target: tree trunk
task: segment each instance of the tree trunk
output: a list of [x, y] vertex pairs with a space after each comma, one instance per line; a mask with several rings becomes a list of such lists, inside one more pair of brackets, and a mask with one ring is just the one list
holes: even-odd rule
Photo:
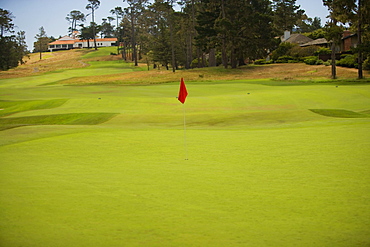
[[231, 66], [233, 69], [237, 68], [237, 61], [236, 50], [237, 49], [233, 48], [231, 50]]
[[332, 51], [331, 56], [332, 63], [331, 68], [332, 73], [331, 77], [332, 79], [336, 79], [337, 78], [336, 73], [336, 63], [335, 48], [335, 41], [333, 41], [331, 48]]
[[168, 16], [169, 14], [169, 18], [170, 24], [169, 22], [170, 32], [171, 49], [171, 50], [172, 64], [171, 62], [172, 67], [172, 71], [175, 72], [176, 69], [175, 64], [175, 52], [174, 47], [173, 30], [173, 25], [172, 4], [171, 5], [171, 9], [169, 11]]
[[195, 6], [194, 0], [191, 0], [192, 8], [192, 24], [190, 32], [189, 42], [188, 59], [188, 65], [187, 63], [188, 68], [190, 68], [193, 58], [193, 38], [195, 35], [195, 10], [194, 6]]
[[213, 48], [211, 48], [209, 54], [209, 67], [215, 67], [217, 66], [216, 62], [215, 49]]
[[222, 43], [222, 61], [224, 68], [228, 68], [228, 62], [226, 50], [225, 38], [223, 36]]
[[40, 52], [40, 60], [42, 60], [42, 52], [41, 39], [39, 39], [40, 46], [39, 44], [40, 48], [39, 46]]
[[197, 67], [200, 68], [201, 68], [201, 56], [200, 53], [201, 55], [200, 49], [198, 46], [197, 51]]
[[186, 39], [186, 62], [185, 67], [186, 69], [190, 69], [190, 67], [192, 60], [192, 37], [191, 32], [190, 34]]
[[[331, 57], [332, 62], [331, 69], [332, 73], [331, 78], [333, 79], [337, 79], [336, 70], [336, 52], [335, 50], [338, 37], [333, 38], [333, 39], [331, 47], [331, 52], [332, 50]], [[332, 19], [332, 25], [336, 27], [337, 25], [337, 21], [336, 19]]]
[[132, 50], [133, 48], [132, 54], [132, 58], [134, 62], [134, 65], [137, 66], [138, 66], [137, 54], [136, 47], [136, 42], [135, 31], [134, 20], [134, 16], [132, 8], [131, 9], [131, 22], [132, 38]]
[[92, 14], [93, 28], [93, 34], [94, 38], [93, 36], [94, 42], [94, 46], [95, 50], [97, 50], [96, 39], [96, 31], [95, 27], [94, 14], [94, 8], [92, 8]]
[[[228, 66], [227, 56], [226, 49], [226, 36], [227, 35], [223, 34], [222, 39], [222, 61], [224, 68], [227, 68]], [[226, 16], [225, 11], [224, 0], [222, 0], [221, 11], [222, 9], [222, 17], [225, 18]]]
[[363, 59], [362, 42], [362, 5], [361, 0], [358, 0], [358, 79], [363, 79]]

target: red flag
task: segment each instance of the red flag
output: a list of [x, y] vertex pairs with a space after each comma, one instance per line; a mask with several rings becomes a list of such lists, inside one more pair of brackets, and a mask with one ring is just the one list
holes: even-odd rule
[[178, 99], [183, 105], [185, 102], [186, 98], [188, 94], [183, 78], [181, 78], [180, 87], [178, 98]]

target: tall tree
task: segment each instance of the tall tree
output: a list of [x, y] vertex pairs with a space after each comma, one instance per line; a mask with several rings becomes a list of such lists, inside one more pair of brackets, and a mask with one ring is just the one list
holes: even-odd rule
[[370, 20], [369, 11], [370, 5], [369, 0], [324, 0], [324, 4], [330, 8], [332, 17], [337, 19], [340, 22], [344, 24], [348, 23], [352, 26], [354, 26], [357, 30], [358, 44], [355, 50], [357, 52], [358, 68], [358, 78], [361, 79], [363, 78], [363, 67], [364, 53], [366, 48], [363, 44], [363, 38], [366, 37], [366, 33], [364, 36], [364, 27], [370, 25]]
[[110, 10], [110, 13], [114, 15], [115, 15], [116, 23], [116, 30], [115, 34], [117, 38], [118, 42], [117, 47], [117, 55], [119, 52], [120, 43], [122, 42], [121, 27], [119, 23], [120, 23], [120, 19], [122, 19], [124, 13], [121, 7], [115, 7], [115, 8]]
[[23, 31], [19, 31], [15, 37], [15, 35], [7, 36], [0, 37], [0, 70], [8, 70], [8, 69], [16, 67], [20, 64], [24, 64], [24, 57], [28, 55], [27, 46], [26, 47], [25, 36], [25, 32]]
[[[330, 13], [331, 23], [337, 23], [339, 22], [344, 24], [349, 23], [353, 25], [357, 26], [358, 46], [357, 45], [358, 65], [358, 78], [361, 79], [363, 78], [363, 53], [366, 49], [363, 45], [363, 25], [369, 25], [370, 23], [369, 9], [370, 5], [368, 0], [323, 0], [324, 5], [328, 7]], [[337, 28], [333, 24], [330, 29]], [[336, 77], [333, 73], [332, 76], [334, 78]]]
[[174, 73], [176, 68], [175, 53], [174, 34], [174, 14], [173, 5], [174, 1], [172, 0], [167, 0], [168, 8], [167, 7], [168, 14], [169, 26], [170, 30], [170, 34], [171, 52], [171, 62], [172, 70]]
[[282, 33], [287, 30], [291, 32], [293, 28], [304, 13], [305, 11], [300, 9], [300, 5], [296, 5], [296, 0], [273, 0], [273, 11], [274, 9], [273, 19], [275, 27], [280, 33]]
[[113, 26], [108, 22], [106, 21], [108, 20], [107, 18], [103, 18], [102, 21], [103, 21], [100, 27], [100, 31], [102, 39], [103, 38], [109, 38], [113, 37], [114, 31], [114, 26]]
[[95, 14], [95, 10], [97, 10], [98, 9], [100, 5], [100, 1], [98, 0], [88, 0], [89, 3], [88, 4], [86, 7], [87, 10], [91, 9], [92, 21], [91, 25], [92, 25], [93, 32], [94, 36], [94, 46], [95, 50], [97, 50], [96, 39], [96, 31]]
[[28, 55], [27, 46], [25, 40], [25, 31], [20, 31], [15, 35], [5, 36], [7, 32], [11, 34], [14, 33], [14, 28], [13, 19], [14, 17], [9, 10], [0, 9], [0, 27], [1, 31], [0, 36], [0, 70], [7, 70], [16, 67], [20, 64], [24, 64], [24, 57]]
[[69, 29], [71, 34], [72, 35], [75, 30], [76, 32], [77, 23], [79, 22], [83, 22], [87, 19], [85, 19], [85, 15], [81, 12], [77, 10], [73, 10], [67, 15], [66, 20], [70, 22], [71, 25]]
[[[182, 11], [183, 14], [181, 18], [181, 25], [180, 32], [184, 37], [183, 42], [184, 42], [183, 46], [185, 49], [185, 54], [186, 58], [185, 63], [185, 68], [189, 70], [193, 57], [193, 51], [194, 45], [196, 41], [195, 38], [197, 34], [196, 26], [197, 18], [200, 9], [202, 5], [200, 0], [183, 0], [177, 3], [183, 6]], [[210, 63], [210, 66], [215, 66], [215, 63]], [[212, 55], [212, 59], [210, 56], [210, 61], [214, 58]], [[210, 50], [213, 49], [214, 51], [214, 46], [213, 48], [209, 48]], [[213, 23], [215, 22], [210, 22]]]
[[6, 32], [14, 33], [13, 32], [14, 25], [12, 22], [14, 17], [10, 11], [0, 8], [0, 37], [3, 37]]
[[90, 26], [85, 27], [83, 24], [79, 25], [81, 26], [79, 38], [82, 40], [86, 40], [88, 44], [88, 50], [90, 47], [90, 40], [93, 40], [94, 38], [94, 33], [93, 28], [94, 27]]
[[267, 51], [271, 47], [274, 34], [272, 29], [271, 10], [270, 2], [267, 0], [253, 0], [249, 1], [229, 0], [219, 0], [213, 1], [207, 0], [203, 0], [203, 8], [198, 17], [198, 26], [197, 28], [199, 35], [197, 36], [198, 44], [209, 45], [212, 41], [221, 50], [223, 67], [227, 68], [229, 60], [233, 69], [243, 64], [246, 57], [253, 58], [265, 56]]
[[138, 66], [137, 46], [136, 39], [136, 26], [138, 17], [140, 16], [146, 5], [148, 1], [146, 0], [123, 0], [123, 2], [127, 2], [129, 6], [130, 7], [125, 8], [125, 13], [129, 16], [131, 28], [131, 42], [133, 53], [132, 51], [134, 63], [135, 66]]
[[34, 52], [39, 52], [40, 54], [40, 61], [42, 58], [42, 52], [47, 51], [48, 49], [48, 44], [50, 41], [51, 40], [47, 37], [46, 32], [43, 26], [42, 25], [39, 29], [39, 33], [34, 37], [38, 40], [34, 43]]
[[319, 17], [315, 17], [314, 19], [307, 17], [307, 15], [303, 14], [305, 15], [302, 15], [301, 19], [297, 21], [296, 27], [297, 31], [304, 33], [307, 32], [312, 32], [314, 31], [322, 28], [321, 24], [321, 20]]
[[168, 19], [168, 10], [170, 7], [167, 3], [162, 0], [156, 0], [153, 4], [149, 6], [149, 19], [151, 20], [149, 32], [151, 33], [152, 37], [150, 44], [150, 49], [152, 52], [152, 58], [155, 63], [157, 62], [167, 67], [168, 69], [168, 65], [172, 59], [171, 50], [170, 33]]

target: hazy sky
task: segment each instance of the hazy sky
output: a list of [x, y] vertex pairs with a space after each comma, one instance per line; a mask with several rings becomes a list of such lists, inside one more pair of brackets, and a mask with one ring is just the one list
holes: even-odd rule
[[[33, 43], [35, 40], [35, 35], [39, 32], [39, 28], [43, 26], [48, 36], [53, 36], [57, 38], [68, 34], [69, 23], [64, 18], [73, 10], [78, 10], [86, 14], [89, 12], [84, 8], [88, 4], [88, 0], [60, 0], [56, 1], [50, 0], [0, 0], [0, 8], [8, 10], [13, 13], [14, 18], [13, 23], [16, 25], [15, 32], [22, 30], [26, 32], [26, 39], [29, 50], [33, 50]], [[305, 10], [307, 15], [312, 18], [316, 17], [320, 17], [323, 25], [325, 23], [328, 12], [326, 7], [322, 5], [322, 0], [297, 0], [296, 4], [301, 6], [301, 9]], [[122, 2], [122, 0], [100, 0], [100, 6], [96, 13], [96, 22], [101, 24], [101, 19], [111, 16], [110, 10], [115, 8], [116, 6], [127, 7], [127, 4]], [[89, 16], [86, 23], [91, 22], [91, 16]]]

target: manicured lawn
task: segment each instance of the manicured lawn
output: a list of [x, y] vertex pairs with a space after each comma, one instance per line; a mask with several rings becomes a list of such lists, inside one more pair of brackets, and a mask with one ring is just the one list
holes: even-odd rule
[[[53, 83], [61, 78], [68, 79], [66, 70], [64, 77], [51, 74], [29, 78], [0, 80], [0, 107], [4, 113], [0, 119], [0, 157], [0, 246], [263, 246], [368, 246], [370, 242], [370, 168], [369, 164], [370, 132], [370, 85], [301, 84], [292, 82], [291, 86], [270, 80], [236, 81], [186, 82], [189, 93], [185, 106], [187, 128], [186, 135], [187, 161], [185, 157], [183, 122], [183, 106], [177, 100], [178, 82], [147, 86], [96, 85], [92, 86], [65, 86]], [[28, 125], [22, 127], [6, 128], [9, 124]]]

